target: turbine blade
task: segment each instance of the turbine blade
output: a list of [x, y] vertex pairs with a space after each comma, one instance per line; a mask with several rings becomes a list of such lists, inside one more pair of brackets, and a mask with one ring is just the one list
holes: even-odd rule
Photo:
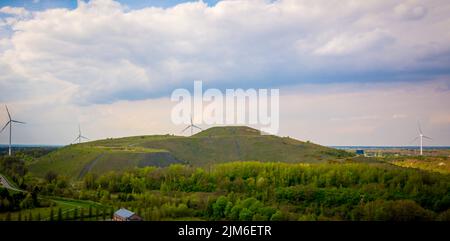
[[413, 139], [413, 140], [408, 143], [411, 144], [418, 140], [419, 136], [417, 136], [417, 137]]
[[188, 126], [181, 131], [181, 133], [185, 133], [184, 132], [191, 127], [191, 125]]
[[27, 124], [24, 122], [14, 120], [11, 120], [11, 122], [22, 124]]
[[424, 138], [432, 140], [432, 138], [427, 136], [423, 135], [423, 139]]
[[79, 136], [73, 141], [71, 142], [74, 143], [78, 140], [79, 140], [80, 137]]
[[8, 125], [8, 123], [9, 125], [11, 121], [8, 121], [0, 131], [0, 134]]
[[191, 125], [194, 127], [200, 130], [204, 130], [203, 129], [195, 125]]
[[420, 134], [423, 134], [420, 123], [418, 120], [418, 130]]
[[6, 109], [9, 119], [10, 120], [11, 120], [11, 116], [9, 111], [7, 105], [5, 105]]
[[89, 140], [90, 139], [84, 136], [79, 136], [82, 138]]

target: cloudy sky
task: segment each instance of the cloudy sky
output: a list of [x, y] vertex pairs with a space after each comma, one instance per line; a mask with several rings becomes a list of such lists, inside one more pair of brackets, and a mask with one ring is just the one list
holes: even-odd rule
[[[7, 104], [15, 119], [28, 123], [13, 128], [13, 142], [23, 144], [69, 144], [76, 136], [79, 122], [84, 134], [92, 139], [133, 135], [179, 133], [183, 126], [173, 125], [170, 119], [170, 112], [175, 103], [170, 102], [170, 93], [177, 88], [192, 88], [194, 80], [203, 80], [207, 88], [280, 88], [280, 134], [325, 145], [410, 145], [417, 132], [417, 121], [421, 123], [424, 133], [434, 138], [428, 145], [450, 145], [450, 2], [446, 0], [367, 0], [363, 1], [345, 0], [228, 0], [224, 1], [132, 0], [51, 1], [47, 0], [1, 0], [0, 6], [0, 125], [8, 120], [3, 105]], [[8, 131], [0, 134], [0, 143], [7, 143]]]

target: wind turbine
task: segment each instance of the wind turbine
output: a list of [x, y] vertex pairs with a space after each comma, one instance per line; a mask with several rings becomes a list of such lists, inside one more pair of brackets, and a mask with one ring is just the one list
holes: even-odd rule
[[420, 122], [418, 122], [418, 129], [419, 135], [411, 142], [415, 142], [415, 141], [420, 138], [420, 155], [423, 155], [423, 138], [432, 140], [432, 138], [424, 135], [421, 128]]
[[85, 137], [82, 135], [80, 125], [79, 126], [79, 133], [77, 137], [73, 142], [79, 141], [77, 142], [80, 143], [81, 143], [82, 139], [90, 140], [88, 139], [90, 138]]
[[204, 130], [203, 129], [199, 127], [194, 124], [193, 123], [192, 117], [191, 115], [190, 122], [191, 120], [190, 125], [189, 124], [186, 128], [181, 131], [181, 133], [183, 133], [188, 129], [190, 128], [191, 130], [191, 137], [193, 134], [193, 128], [196, 128], [200, 130]]
[[7, 106], [5, 105], [9, 120], [5, 125], [0, 131], [0, 134], [9, 124], [9, 156], [11, 156], [12, 152], [12, 127], [13, 123], [25, 124], [25, 123], [20, 121], [14, 120], [12, 119], [9, 111]]

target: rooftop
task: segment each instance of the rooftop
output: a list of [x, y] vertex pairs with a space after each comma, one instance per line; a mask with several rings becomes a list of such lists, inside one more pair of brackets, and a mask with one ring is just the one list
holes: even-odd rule
[[132, 216], [133, 214], [134, 216], [134, 213], [126, 209], [122, 208], [118, 210], [115, 213], [115, 215], [125, 218], [128, 218]]

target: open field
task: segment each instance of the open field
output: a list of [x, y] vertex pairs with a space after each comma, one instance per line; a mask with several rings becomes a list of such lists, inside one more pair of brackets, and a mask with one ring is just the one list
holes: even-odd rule
[[[370, 146], [366, 147], [336, 147], [339, 149], [346, 150], [350, 152], [354, 153], [356, 149], [364, 150], [366, 156], [375, 157], [403, 156], [419, 156], [420, 152], [419, 147], [415, 146], [401, 147], [379, 147], [375, 146], [371, 147]], [[436, 147], [428, 146], [423, 148], [423, 156], [446, 157], [450, 157], [450, 147], [442, 147], [440, 146]]]
[[[68, 198], [56, 197], [41, 197], [41, 199], [49, 203], [50, 207], [41, 207], [11, 212], [0, 212], [0, 220], [4, 220], [17, 221], [21, 220], [36, 221], [49, 221], [53, 220], [58, 221], [61, 217], [61, 220], [84, 220], [88, 219], [103, 220], [103, 212], [105, 212], [105, 216], [109, 219], [111, 211], [108, 207], [92, 201], [82, 200], [77, 200]], [[58, 214], [60, 209], [62, 215], [59, 219]], [[77, 214], [77, 218], [74, 218], [75, 211]], [[91, 209], [92, 214], [89, 214], [89, 209]], [[81, 216], [83, 213], [83, 219]]]
[[395, 165], [402, 166], [400, 167], [416, 168], [428, 171], [438, 172], [446, 174], [450, 174], [450, 158], [448, 157], [398, 157], [396, 158], [389, 158], [389, 162]]
[[[150, 165], [159, 165], [163, 166], [166, 164], [160, 160], [168, 154], [167, 151], [150, 148], [136, 147], [127, 147], [121, 148], [113, 146], [100, 146], [81, 144], [79, 145], [73, 145], [64, 147], [46, 155], [33, 162], [29, 165], [29, 169], [34, 175], [42, 177], [50, 170], [62, 175], [75, 178], [82, 178], [87, 172], [98, 173], [104, 173], [110, 171], [122, 171]], [[172, 163], [168, 161], [166, 165]]]
[[78, 180], [88, 173], [101, 174], [111, 171], [124, 171], [147, 166], [158, 166], [162, 167], [177, 163], [181, 163], [194, 166], [204, 166], [219, 163], [235, 161], [249, 161], [256, 160], [265, 162], [276, 161], [294, 163], [300, 162], [307, 163], [321, 163], [329, 161], [335, 161], [354, 156], [351, 153], [289, 138], [269, 135], [260, 135], [257, 130], [246, 127], [218, 127], [209, 129], [191, 137], [185, 137], [168, 135], [162, 136], [141, 136], [102, 140], [67, 146], [39, 158], [28, 166], [30, 172], [37, 176], [43, 177], [47, 172], [51, 171]]
[[399, 166], [407, 168], [415, 168], [423, 170], [450, 174], [450, 148], [442, 147], [435, 147], [437, 148], [429, 147], [425, 148], [421, 157], [419, 154], [419, 150], [416, 148], [406, 147], [402, 148], [390, 147], [385, 148], [369, 147], [361, 148], [348, 148], [347, 151], [354, 153], [356, 149], [364, 150], [364, 155], [359, 155], [360, 158], [376, 160], [382, 162], [387, 162]]

